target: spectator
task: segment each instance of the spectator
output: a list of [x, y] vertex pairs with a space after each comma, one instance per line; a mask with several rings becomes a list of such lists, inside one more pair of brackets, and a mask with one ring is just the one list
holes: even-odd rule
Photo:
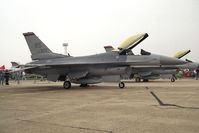
[[4, 78], [5, 74], [3, 69], [2, 72], [1, 81], [1, 85], [4, 85]]
[[20, 71], [17, 71], [15, 76], [17, 77], [15, 78], [18, 84], [20, 83], [20, 78], [21, 74]]
[[3, 78], [3, 72], [4, 71], [0, 70], [0, 85], [3, 85], [3, 80], [2, 82]]
[[22, 80], [26, 80], [25, 73], [23, 70], [22, 75]]
[[42, 76], [41, 75], [40, 81], [44, 81], [44, 77]]
[[199, 68], [197, 69], [196, 70], [196, 80], [198, 80], [199, 76]]
[[6, 81], [6, 85], [9, 85], [9, 82], [10, 74], [7, 68], [4, 76]]

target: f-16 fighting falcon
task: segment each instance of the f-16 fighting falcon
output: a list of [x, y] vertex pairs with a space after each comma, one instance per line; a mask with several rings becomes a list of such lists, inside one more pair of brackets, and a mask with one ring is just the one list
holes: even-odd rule
[[54, 53], [32, 32], [28, 32], [23, 34], [25, 38], [31, 53], [31, 57], [33, 61], [24, 65], [23, 69], [26, 73], [33, 74], [39, 74], [47, 77], [47, 80], [54, 81], [64, 81], [63, 87], [67, 89], [71, 88], [71, 83], [75, 83], [80, 84], [81, 87], [87, 86], [89, 84], [93, 84], [103, 82], [119, 82], [119, 87], [121, 88], [125, 87], [124, 82], [121, 82], [121, 75], [126, 74], [130, 74], [133, 66], [158, 65], [156, 66], [165, 65], [174, 65], [183, 64], [186, 62], [184, 61], [173, 58], [164, 56], [148, 55], [132, 55], [128, 54], [131, 49], [137, 45], [146, 38], [148, 37], [148, 33], [141, 34], [131, 37], [121, 44], [119, 48], [110, 52], [87, 56], [75, 57]]
[[[190, 61], [191, 60], [186, 59], [187, 63], [186, 64], [178, 65], [174, 65], [154, 67], [154, 66], [152, 67], [148, 66], [144, 67], [143, 66], [139, 67], [135, 67], [132, 69], [132, 73], [131, 76], [133, 75], [137, 75], [137, 77], [135, 77], [136, 81], [136, 82], [140, 82], [142, 78], [143, 80], [143, 82], [148, 82], [148, 80], [153, 79], [157, 79], [161, 77], [166, 77], [171, 79], [171, 82], [175, 82], [176, 78], [177, 79], [174, 75], [178, 73], [180, 69], [191, 69], [191, 70], [195, 69], [199, 69], [199, 63]], [[191, 50], [184, 50], [175, 54], [173, 57], [174, 58], [180, 59], [181, 58], [191, 52], [189, 51]], [[152, 53], [142, 50], [141, 49], [141, 54], [143, 55], [150, 54]]]

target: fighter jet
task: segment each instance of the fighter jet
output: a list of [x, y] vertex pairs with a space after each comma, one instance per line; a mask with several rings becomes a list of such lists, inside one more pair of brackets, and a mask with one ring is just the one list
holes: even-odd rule
[[[188, 62], [186, 64], [180, 65], [175, 65], [155, 67], [154, 66], [150, 67], [149, 66], [143, 67], [134, 67], [131, 76], [136, 75], [135, 80], [136, 78], [136, 82], [140, 82], [142, 78], [143, 80], [143, 82], [148, 82], [149, 79], [157, 79], [161, 77], [171, 78], [171, 82], [175, 82], [176, 78], [174, 75], [178, 73], [180, 69], [199, 69], [199, 63], [193, 62], [189, 60], [185, 60]], [[190, 54], [190, 50], [184, 50], [177, 53], [173, 56], [173, 58], [177, 58], [179, 59], [188, 54], [189, 52]], [[152, 53], [142, 50], [141, 49], [141, 54], [143, 55], [150, 54]]]
[[71, 82], [79, 84], [83, 87], [89, 84], [93, 84], [103, 82], [119, 82], [119, 87], [121, 88], [125, 87], [124, 82], [121, 82], [120, 76], [124, 74], [131, 73], [132, 67], [137, 65], [141, 66], [148, 65], [174, 65], [183, 64], [186, 62], [184, 61], [173, 58], [164, 56], [148, 55], [141, 55], [137, 56], [128, 54], [131, 49], [142, 41], [149, 36], [147, 33], [139, 34], [128, 39], [123, 43], [125, 46], [119, 48], [110, 52], [87, 56], [75, 57], [54, 53], [32, 32], [23, 33], [31, 53], [31, 57], [33, 61], [24, 65], [23, 69], [26, 73], [33, 74], [39, 74], [47, 77], [47, 80], [54, 81], [64, 81], [63, 88], [67, 89], [71, 88]]

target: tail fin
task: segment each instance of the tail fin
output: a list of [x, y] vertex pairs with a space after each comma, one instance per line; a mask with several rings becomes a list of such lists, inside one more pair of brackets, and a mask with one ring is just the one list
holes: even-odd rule
[[38, 60], [47, 59], [56, 58], [65, 57], [65, 55], [57, 54], [52, 52], [33, 32], [26, 32], [28, 33], [23, 33], [23, 34], [25, 38], [31, 53], [31, 56], [32, 60]]

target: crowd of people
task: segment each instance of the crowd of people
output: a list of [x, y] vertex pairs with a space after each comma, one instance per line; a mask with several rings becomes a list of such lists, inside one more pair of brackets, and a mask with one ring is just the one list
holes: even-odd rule
[[25, 72], [15, 71], [17, 72], [10, 73], [8, 70], [8, 69], [4, 70], [0, 70], [0, 85], [5, 85], [3, 84], [8, 85], [9, 85], [9, 79], [14, 79], [16, 83], [17, 82], [19, 84], [21, 79], [24, 80], [26, 80]]
[[197, 81], [199, 78], [199, 69], [192, 70], [186, 69], [183, 70], [181, 70], [180, 73], [186, 77], [193, 77], [194, 78], [195, 77]]
[[[26, 75], [24, 71], [20, 72], [22, 71], [8, 72], [10, 71], [6, 69], [4, 70], [0, 70], [0, 85], [9, 85], [9, 79], [13, 79], [12, 80], [16, 82], [14, 83], [20, 84], [21, 79], [22, 80], [26, 80]], [[45, 79], [43, 76], [36, 77], [38, 76], [33, 76], [28, 78], [33, 79], [34, 79], [36, 83], [36, 79], [37, 81], [39, 77], [41, 82], [46, 80]]]
[[10, 74], [7, 68], [5, 71], [3, 70], [0, 71], [0, 85], [5, 85], [3, 84], [8, 85], [9, 85], [9, 82]]

